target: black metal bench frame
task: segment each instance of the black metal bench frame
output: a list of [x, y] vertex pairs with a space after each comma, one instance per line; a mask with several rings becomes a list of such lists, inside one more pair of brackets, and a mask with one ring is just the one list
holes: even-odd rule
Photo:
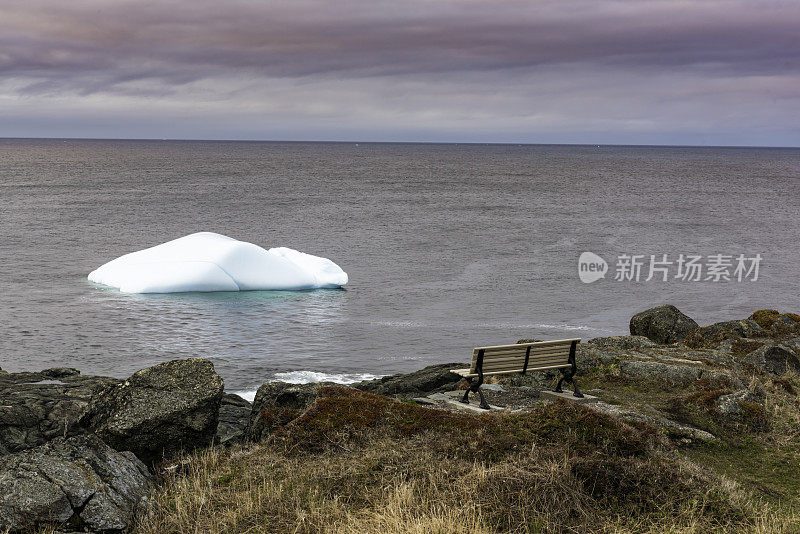
[[[559, 393], [563, 393], [562, 384], [565, 383], [572, 384], [574, 389], [573, 396], [577, 398], [583, 398], [584, 396], [580, 391], [574, 377], [577, 373], [576, 358], [576, 349], [578, 342], [576, 339], [571, 342], [567, 365], [558, 369], [562, 376], [560, 377], [556, 386], [553, 391]], [[464, 377], [468, 385], [461, 402], [465, 404], [469, 404], [469, 392], [478, 393], [480, 400], [479, 407], [487, 410], [491, 408], [486, 401], [481, 387], [484, 382], [484, 376], [482, 371], [484, 355], [484, 350], [480, 349], [477, 356], [476, 363], [477, 380], [473, 377]], [[528, 369], [528, 362], [530, 355], [530, 345], [527, 348], [523, 369], [520, 374], [525, 375], [528, 370], [535, 371], [537, 368]]]

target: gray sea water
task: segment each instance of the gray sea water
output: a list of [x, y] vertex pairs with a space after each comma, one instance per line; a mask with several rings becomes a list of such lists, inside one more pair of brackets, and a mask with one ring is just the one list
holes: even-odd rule
[[[509, 343], [521, 338], [594, 337], [627, 333], [630, 315], [654, 305], [671, 302], [703, 324], [745, 316], [764, 306], [799, 311], [800, 149], [646, 147], [46, 140], [0, 140], [0, 367], [11, 372], [69, 365], [88, 373], [124, 377], [141, 368], [172, 358], [198, 356], [212, 359], [230, 390], [248, 390], [269, 379], [305, 380], [334, 377], [341, 380], [413, 370], [434, 362], [468, 361], [474, 346]], [[89, 283], [87, 273], [115, 257], [198, 231], [213, 231], [266, 247], [285, 246], [334, 259], [351, 277], [346, 290], [130, 295]], [[681, 280], [674, 264], [665, 283], [659, 274], [646, 282], [650, 254], [673, 261], [683, 254], [761, 257], [758, 280]], [[578, 258], [583, 251], [594, 251], [610, 263], [607, 277], [587, 285], [578, 278]], [[613, 279], [620, 254], [645, 256], [640, 281]]]

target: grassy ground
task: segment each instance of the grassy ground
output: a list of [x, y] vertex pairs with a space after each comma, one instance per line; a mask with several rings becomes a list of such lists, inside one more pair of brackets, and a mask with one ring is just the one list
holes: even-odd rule
[[763, 395], [765, 409], [735, 422], [725, 421], [715, 409], [714, 402], [719, 396], [730, 392], [725, 385], [700, 381], [687, 388], [676, 388], [664, 383], [649, 383], [618, 376], [608, 370], [598, 370], [581, 380], [584, 387], [603, 387], [603, 399], [616, 404], [637, 408], [644, 412], [650, 408], [672, 419], [710, 432], [719, 438], [719, 442], [683, 447], [677, 452], [683, 457], [719, 476], [734, 481], [751, 493], [755, 499], [761, 500], [785, 518], [777, 532], [800, 532], [800, 519], [796, 516], [800, 506], [800, 398], [800, 376], [788, 374], [779, 379], [753, 376], [749, 386]]
[[699, 447], [686, 451], [687, 456], [741, 483], [766, 499], [784, 509], [800, 509], [800, 402], [796, 395], [800, 381], [797, 376], [786, 376], [783, 380], [761, 382], [760, 386], [765, 394], [766, 425], [755, 432], [748, 432], [746, 428], [718, 428], [721, 443]]
[[[518, 415], [470, 415], [438, 411], [344, 388], [325, 388], [323, 398], [302, 416], [275, 432], [268, 441], [227, 451], [207, 450], [185, 458], [166, 471], [156, 496], [154, 512], [139, 523], [139, 534], [206, 532], [446, 533], [457, 532], [792, 532], [799, 524], [790, 507], [761, 496], [721, 473], [734, 472], [705, 459], [718, 457], [713, 449], [677, 452], [647, 425], [633, 426], [572, 403], [558, 402]], [[789, 484], [778, 491], [791, 491]]]

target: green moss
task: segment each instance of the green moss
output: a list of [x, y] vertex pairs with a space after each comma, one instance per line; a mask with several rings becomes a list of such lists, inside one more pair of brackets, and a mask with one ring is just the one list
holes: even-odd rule
[[765, 310], [758, 310], [751, 315], [750, 319], [754, 321], [765, 330], [768, 336], [773, 337], [782, 337], [790, 335], [800, 334], [800, 315], [793, 313], [781, 313], [777, 310], [763, 309]]
[[777, 320], [780, 315], [779, 310], [762, 309], [754, 312], [749, 318], [754, 321], [760, 326], [765, 329], [769, 329], [772, 324]]
[[800, 506], [800, 463], [798, 456], [800, 452], [796, 447], [781, 448], [765, 446], [746, 436], [741, 436], [737, 443], [722, 441], [711, 444], [706, 444], [684, 451], [689, 458], [752, 489], [773, 503], [790, 506]]

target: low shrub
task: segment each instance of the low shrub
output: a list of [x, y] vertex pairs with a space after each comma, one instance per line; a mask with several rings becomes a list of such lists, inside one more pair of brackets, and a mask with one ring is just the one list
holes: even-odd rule
[[555, 402], [525, 413], [504, 415], [455, 413], [427, 408], [345, 388], [328, 387], [308, 410], [292, 421], [280, 426], [265, 443], [226, 450], [208, 450], [185, 457], [183, 474], [167, 475], [154, 495], [154, 511], [137, 526], [140, 534], [183, 532], [414, 533], [446, 533], [466, 531], [479, 533], [687, 531], [701, 524], [704, 532], [750, 532], [764, 524], [764, 510], [759, 504], [738, 495], [738, 489], [682, 459], [656, 439], [656, 431], [644, 423], [633, 426], [576, 403]]

